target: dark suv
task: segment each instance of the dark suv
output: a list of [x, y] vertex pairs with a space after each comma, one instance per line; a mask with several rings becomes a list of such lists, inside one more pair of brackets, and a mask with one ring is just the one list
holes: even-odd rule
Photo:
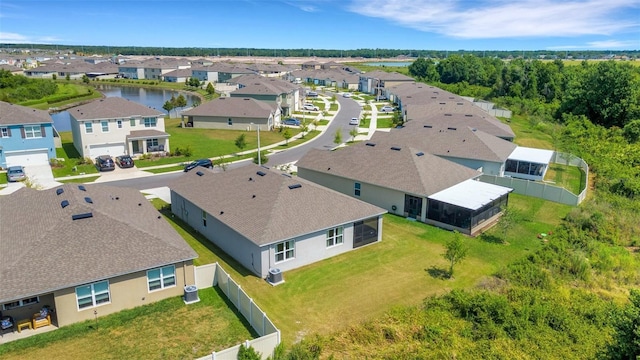
[[187, 172], [199, 166], [205, 167], [208, 168], [213, 168], [212, 160], [208, 159], [199, 159], [192, 162], [185, 166], [184, 171], [185, 172]]
[[115, 164], [111, 156], [107, 155], [102, 155], [95, 158], [95, 164], [96, 168], [100, 171], [113, 171], [115, 168]]

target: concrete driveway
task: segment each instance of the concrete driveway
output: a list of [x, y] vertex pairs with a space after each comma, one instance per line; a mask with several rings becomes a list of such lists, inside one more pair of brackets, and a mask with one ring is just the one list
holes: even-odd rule
[[25, 173], [28, 179], [32, 186], [38, 189], [47, 189], [55, 187], [61, 184], [61, 183], [55, 181], [51, 168], [48, 164], [43, 165], [29, 165], [24, 167]]

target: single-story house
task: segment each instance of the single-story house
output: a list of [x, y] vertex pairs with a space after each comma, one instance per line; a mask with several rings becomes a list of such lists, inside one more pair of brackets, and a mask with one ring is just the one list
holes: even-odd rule
[[224, 129], [247, 130], [259, 126], [261, 130], [270, 130], [276, 125], [280, 123], [281, 113], [279, 107], [267, 103], [253, 98], [227, 97], [221, 97], [205, 103], [182, 113], [182, 122], [184, 126], [196, 128]]
[[94, 158], [101, 155], [109, 155], [113, 157], [125, 154], [135, 156], [147, 153], [160, 153], [169, 152], [169, 134], [165, 132], [164, 113], [135, 102], [118, 97], [109, 97], [90, 102], [90, 103], [69, 109], [71, 127], [74, 146], [83, 157]]
[[56, 154], [54, 139], [53, 121], [48, 112], [0, 101], [0, 168], [6, 168], [10, 166], [44, 165], [49, 164], [49, 160], [55, 158]]
[[[386, 209], [391, 213], [471, 235], [476, 235], [495, 222], [501, 214], [501, 207], [506, 205], [511, 189], [476, 181], [481, 172], [434, 155], [415, 147], [403, 145], [393, 146], [386, 142], [380, 143], [369, 141], [333, 151], [314, 149], [310, 150], [297, 162], [298, 176], [321, 185]], [[473, 199], [473, 203], [461, 203], [454, 198], [441, 195], [452, 188], [463, 198]]]
[[186, 173], [170, 184], [172, 212], [236, 260], [249, 271], [263, 278], [274, 268], [284, 272], [382, 240], [382, 216], [386, 210], [326, 188], [300, 178], [255, 165], [248, 165], [219, 173], [203, 168]]
[[231, 84], [237, 84], [238, 88], [228, 94], [230, 97], [251, 98], [265, 102], [274, 107], [280, 107], [283, 117], [298, 110], [301, 106], [303, 95], [303, 88], [287, 81], [275, 78], [267, 78], [263, 76], [254, 74], [238, 76], [228, 82]]
[[28, 319], [46, 305], [54, 309], [51, 321], [53, 325], [62, 326], [86, 320], [183, 294], [185, 286], [195, 284], [193, 260], [197, 255], [140, 192], [135, 189], [94, 184], [66, 184], [47, 190], [21, 189], [9, 195], [0, 196], [0, 289], [0, 304], [3, 315], [19, 319]]

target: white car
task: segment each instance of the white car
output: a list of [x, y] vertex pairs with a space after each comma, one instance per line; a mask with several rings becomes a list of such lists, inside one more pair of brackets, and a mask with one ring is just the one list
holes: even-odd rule
[[343, 97], [346, 98], [351, 98], [351, 93], [343, 93]]
[[349, 121], [349, 125], [359, 125], [359, 119], [354, 117], [355, 118], [353, 118]]
[[319, 111], [319, 108], [316, 106], [312, 104], [304, 104], [303, 107], [304, 110], [315, 111]]
[[391, 106], [386, 105], [388, 106], [384, 106], [379, 110], [382, 112], [393, 112], [394, 110], [395, 109]]

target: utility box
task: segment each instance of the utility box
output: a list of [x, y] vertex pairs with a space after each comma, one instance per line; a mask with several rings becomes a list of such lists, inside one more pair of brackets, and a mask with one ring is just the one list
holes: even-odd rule
[[283, 274], [279, 268], [270, 268], [267, 280], [271, 285], [277, 285], [284, 282], [283, 278]]
[[198, 294], [197, 287], [198, 286], [193, 285], [189, 285], [184, 287], [184, 302], [187, 304], [195, 303], [200, 301]]

